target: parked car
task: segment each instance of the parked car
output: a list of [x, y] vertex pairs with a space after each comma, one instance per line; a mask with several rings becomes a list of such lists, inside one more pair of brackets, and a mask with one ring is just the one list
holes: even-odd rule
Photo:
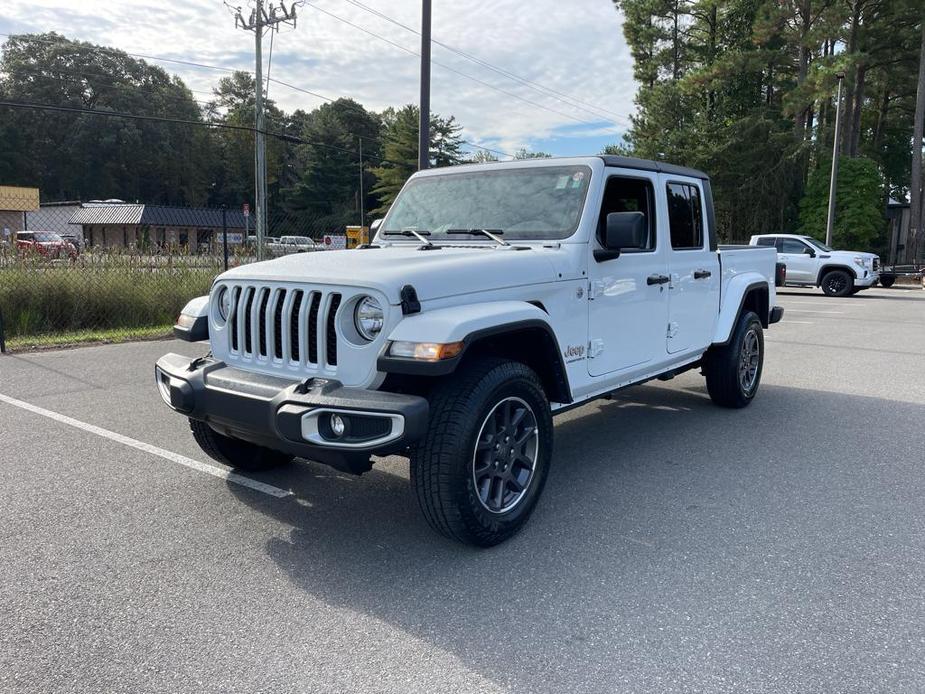
[[16, 233], [16, 246], [19, 251], [36, 253], [47, 258], [75, 258], [78, 252], [76, 248], [57, 233], [46, 231], [22, 231]]
[[750, 245], [776, 248], [780, 261], [786, 265], [786, 285], [821, 287], [825, 295], [841, 297], [853, 294], [876, 285], [879, 279], [880, 259], [876, 254], [852, 251], [837, 251], [812, 237], [792, 234], [766, 234], [751, 236]]
[[314, 252], [323, 249], [323, 245], [317, 244], [312, 238], [305, 236], [290, 236], [283, 236], [278, 239], [272, 238], [268, 239], [266, 246], [267, 251], [272, 255], [284, 255], [294, 253]]
[[[425, 519], [439, 532], [464, 542], [487, 547], [507, 539], [525, 523], [541, 494], [552, 461], [554, 415], [635, 384], [701, 368], [710, 397], [721, 407], [745, 408], [758, 392], [764, 360], [764, 330], [782, 318], [774, 287], [776, 253], [770, 247], [718, 247], [709, 177], [697, 170], [613, 155], [449, 167], [417, 172], [405, 185], [368, 247], [269, 260], [229, 270], [216, 279], [210, 294], [185, 306], [174, 332], [185, 340], [210, 339], [210, 354], [195, 359], [168, 353], [155, 364], [156, 384], [167, 406], [189, 418], [193, 436], [207, 454], [234, 467], [262, 471], [301, 456], [358, 474], [371, 469], [370, 455], [404, 454], [411, 458], [410, 479]], [[709, 456], [709, 441], [691, 442]]]

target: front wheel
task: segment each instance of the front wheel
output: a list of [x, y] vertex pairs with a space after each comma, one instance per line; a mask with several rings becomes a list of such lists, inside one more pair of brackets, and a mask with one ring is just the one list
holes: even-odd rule
[[509, 538], [526, 523], [542, 491], [550, 465], [553, 440], [553, 429], [550, 407], [538, 378], [530, 368], [520, 363], [484, 357], [470, 363], [438, 387], [430, 398], [430, 423], [426, 437], [412, 450], [410, 475], [419, 505], [428, 523], [437, 531], [453, 539], [469, 544], [486, 547], [495, 545]]
[[852, 276], [847, 272], [843, 270], [831, 270], [824, 275], [821, 282], [821, 286], [823, 291], [827, 296], [844, 297], [852, 293], [854, 281]]
[[756, 312], [747, 311], [739, 317], [730, 340], [726, 345], [712, 347], [704, 356], [703, 369], [709, 394], [714, 403], [724, 407], [741, 408], [749, 404], [757, 392], [763, 368], [764, 346], [762, 325]]
[[892, 287], [896, 279], [894, 275], [880, 275], [879, 279], [879, 283], [882, 287], [887, 288]]

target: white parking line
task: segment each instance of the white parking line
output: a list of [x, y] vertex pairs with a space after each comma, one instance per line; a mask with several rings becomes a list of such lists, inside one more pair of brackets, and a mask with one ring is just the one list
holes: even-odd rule
[[815, 324], [815, 322], [811, 321], [788, 320], [785, 318], [777, 325], [800, 324]]
[[845, 313], [842, 311], [831, 311], [808, 309], [798, 309], [785, 307], [785, 313], [807, 313], [820, 314], [837, 315], [841, 315]]
[[0, 401], [10, 405], [125, 445], [187, 467], [278, 498], [289, 496], [292, 492], [258, 481], [243, 476], [213, 465], [207, 464], [161, 448], [37, 406], [5, 395], [0, 393]]

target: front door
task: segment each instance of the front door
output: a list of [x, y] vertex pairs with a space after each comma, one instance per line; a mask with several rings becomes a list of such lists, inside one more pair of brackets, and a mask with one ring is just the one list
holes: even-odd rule
[[717, 250], [712, 250], [704, 221], [706, 217], [701, 182], [695, 179], [678, 179], [662, 176], [663, 187], [667, 196], [669, 224], [669, 272], [671, 280], [669, 294], [669, 316], [665, 341], [667, 352], [672, 354], [703, 349], [710, 345], [719, 309], [720, 267]]
[[653, 368], [663, 354], [664, 334], [668, 308], [668, 291], [666, 253], [659, 228], [665, 222], [656, 215], [657, 173], [612, 169], [606, 182], [596, 239], [591, 245], [598, 249], [609, 212], [640, 211], [646, 215], [649, 231], [646, 247], [638, 250], [625, 250], [618, 258], [602, 261], [590, 260], [589, 357], [587, 361], [590, 375], [618, 374], [629, 378]]
[[796, 238], [777, 238], [778, 260], [786, 265], [786, 276], [788, 281], [811, 283], [815, 283], [817, 262], [814, 257], [815, 252], [805, 243]]

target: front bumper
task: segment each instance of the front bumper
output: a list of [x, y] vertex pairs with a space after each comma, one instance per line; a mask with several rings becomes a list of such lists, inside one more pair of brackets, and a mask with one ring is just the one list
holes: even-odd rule
[[860, 270], [855, 278], [854, 283], [854, 287], [868, 288], [874, 286], [879, 280], [879, 272], [873, 272], [869, 270]]
[[[422, 397], [346, 387], [338, 381], [318, 378], [297, 381], [241, 370], [210, 358], [193, 359], [172, 353], [159, 358], [155, 368], [155, 378], [162, 397], [172, 409], [191, 418], [204, 421], [220, 433], [270, 448], [356, 472], [368, 469], [370, 454], [383, 455], [400, 451], [423, 436], [427, 426], [429, 410], [427, 400]], [[335, 435], [330, 421], [337, 414], [344, 429], [340, 436]]]

